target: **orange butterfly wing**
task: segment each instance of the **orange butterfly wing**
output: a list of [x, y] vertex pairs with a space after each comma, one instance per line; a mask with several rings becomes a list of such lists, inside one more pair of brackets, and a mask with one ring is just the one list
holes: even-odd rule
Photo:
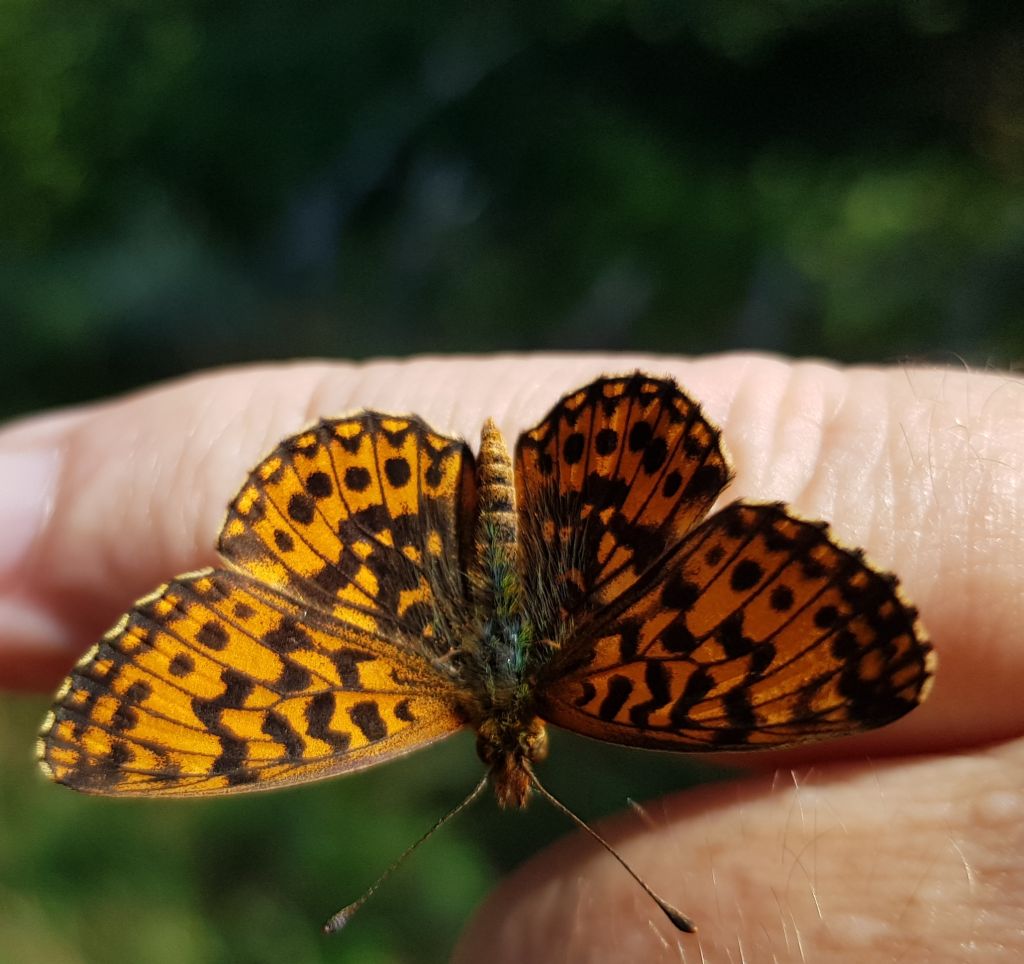
[[537, 680], [538, 712], [548, 721], [603, 740], [653, 748], [692, 750], [782, 746], [877, 727], [901, 716], [926, 697], [935, 657], [916, 621], [916, 613], [901, 601], [893, 577], [874, 572], [861, 557], [832, 543], [824, 526], [794, 519], [780, 505], [733, 505], [700, 524], [731, 475], [716, 430], [675, 383], [639, 374], [601, 379], [563, 398], [539, 425], [519, 438], [516, 463], [524, 573], [539, 638], [551, 640], [557, 651]]
[[537, 427], [519, 436], [515, 464], [524, 582], [538, 636], [563, 643], [570, 626], [583, 624], [590, 614], [623, 595], [639, 580], [658, 569], [679, 541], [702, 519], [731, 475], [719, 444], [719, 434], [703, 419], [699, 407], [672, 383], [638, 373], [627, 377], [605, 377], [563, 398]]
[[135, 795], [201, 795], [286, 785], [360, 769], [443, 738], [464, 725], [455, 708], [455, 692], [421, 655], [400, 650], [238, 573], [212, 570], [180, 577], [138, 603], [78, 664], [63, 686], [43, 728], [39, 749], [41, 763], [53, 779], [86, 792]]
[[659, 749], [730, 750], [786, 746], [883, 726], [908, 712], [925, 698], [934, 671], [934, 655], [916, 621], [916, 612], [901, 601], [893, 578], [870, 569], [859, 554], [833, 544], [824, 526], [793, 519], [782, 506], [735, 504], [709, 518], [680, 548], [662, 573], [599, 616], [588, 629], [589, 640], [572, 654], [573, 666], [557, 660], [540, 690], [541, 714], [549, 721], [604, 740]]
[[362, 631], [429, 656], [451, 652], [467, 618], [465, 573], [476, 503], [474, 457], [464, 442], [437, 434], [418, 417], [364, 412], [347, 418], [322, 421], [309, 430], [282, 442], [254, 471], [232, 503], [217, 545], [221, 555], [235, 566], [263, 582], [311, 604]]
[[281, 443], [255, 470], [232, 502], [218, 543], [221, 554], [241, 571], [209, 571], [180, 577], [142, 601], [83, 659], [63, 685], [42, 733], [38, 752], [45, 769], [59, 782], [96, 793], [195, 795], [294, 783], [358, 769], [438, 740], [463, 726], [455, 687], [442, 659], [455, 650], [467, 618], [464, 567], [476, 499], [473, 457], [464, 443], [436, 434], [418, 418], [367, 413], [326, 421]]

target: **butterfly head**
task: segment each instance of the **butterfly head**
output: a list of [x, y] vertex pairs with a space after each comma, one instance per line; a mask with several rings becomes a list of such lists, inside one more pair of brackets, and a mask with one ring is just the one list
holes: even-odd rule
[[481, 722], [477, 729], [477, 751], [480, 758], [489, 768], [490, 779], [500, 806], [504, 808], [526, 806], [532, 785], [531, 766], [547, 757], [548, 741], [546, 729], [542, 721], [535, 717], [524, 723], [517, 722], [513, 724], [494, 716]]

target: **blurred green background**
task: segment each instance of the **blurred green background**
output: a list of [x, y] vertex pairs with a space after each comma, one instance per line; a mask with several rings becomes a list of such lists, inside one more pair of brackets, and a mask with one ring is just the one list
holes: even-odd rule
[[[664, 0], [555, 0], [540, 4], [130, 2], [89, 5], [53, 0], [2, 0], [0, 17], [0, 417], [97, 397], [200, 367], [250, 359], [555, 348], [635, 349], [693, 353], [744, 347], [857, 360], [923, 359], [1013, 366], [1024, 356], [1024, 17], [1013, 4], [938, 0], [687, 3]], [[462, 922], [498, 875], [565, 828], [544, 806], [500, 817], [484, 802], [424, 848], [339, 939], [323, 941], [316, 928], [473, 784], [478, 770], [469, 738], [340, 782], [263, 796], [176, 804], [85, 799], [41, 784], [28, 753], [45, 701], [11, 697], [0, 704], [0, 953], [11, 961], [443, 961]], [[588, 817], [686, 783], [694, 774], [682, 761], [600, 747], [558, 734], [546, 778]]]

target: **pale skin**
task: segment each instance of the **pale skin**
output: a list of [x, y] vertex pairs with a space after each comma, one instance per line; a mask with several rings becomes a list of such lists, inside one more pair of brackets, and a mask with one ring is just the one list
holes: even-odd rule
[[899, 367], [863, 370], [734, 355], [696, 360], [642, 356], [549, 356], [421, 360], [369, 364], [309, 363], [231, 369], [187, 378], [111, 401], [21, 420], [0, 430], [0, 686], [44, 691], [55, 686], [69, 665], [135, 599], [173, 574], [216, 562], [212, 547], [226, 505], [247, 472], [277, 441], [316, 417], [363, 408], [418, 413], [439, 430], [477, 441], [484, 418], [493, 416], [510, 441], [541, 418], [559, 396], [601, 374], [641, 370], [675, 377], [721, 428], [737, 477], [723, 499], [785, 500], [803, 517], [827, 519], [843, 542], [864, 547], [875, 564], [896, 573], [933, 639], [940, 662], [931, 700], [889, 729], [788, 754], [749, 755], [738, 761], [753, 772], [741, 780], [647, 802], [643, 816], [629, 810], [599, 826], [649, 883], [698, 922], [698, 935], [678, 934], [618, 864], [580, 833], [535, 858], [490, 895], [467, 928], [455, 959], [499, 961], [1012, 961], [1024, 954], [1024, 442], [1024, 382], [1007, 374]]

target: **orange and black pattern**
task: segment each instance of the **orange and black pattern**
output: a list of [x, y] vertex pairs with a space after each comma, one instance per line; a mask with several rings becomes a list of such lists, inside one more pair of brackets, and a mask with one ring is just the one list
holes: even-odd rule
[[226, 560], [265, 584], [276, 586], [357, 629], [430, 656], [443, 654], [458, 631], [465, 588], [465, 558], [470, 549], [475, 502], [474, 459], [466, 443], [437, 435], [418, 418], [389, 416], [368, 412], [350, 418], [321, 421], [315, 428], [285, 441], [254, 470], [249, 481], [232, 502], [217, 547]]
[[710, 518], [680, 545], [661, 573], [602, 614], [568, 653], [553, 664], [550, 681], [540, 689], [543, 717], [567, 728], [613, 742], [661, 749], [736, 750], [789, 745], [874, 727], [903, 715], [919, 703], [933, 672], [930, 651], [922, 643], [914, 611], [899, 600], [893, 579], [869, 569], [859, 552], [844, 550], [831, 541], [824, 526], [795, 519], [780, 505], [734, 504]]
[[451, 689], [424, 658], [401, 650], [313, 610], [241, 574], [210, 570], [180, 577], [142, 601], [81, 660], [58, 694], [58, 701], [44, 727], [43, 761], [56, 780], [87, 792], [114, 794], [200, 795], [284, 785], [359, 769], [444, 737], [464, 725], [453, 709]]
[[560, 641], [581, 616], [614, 602], [638, 581], [659, 569], [672, 549], [705, 515], [731, 476], [719, 443], [719, 434], [703, 417], [698, 406], [670, 382], [638, 374], [630, 378], [603, 378], [564, 398], [540, 425], [521, 436], [515, 453], [523, 550], [531, 562], [523, 567], [529, 594], [547, 606], [537, 612], [539, 634]]
[[824, 525], [796, 519], [782, 505], [735, 504], [707, 517], [731, 476], [717, 430], [673, 381], [639, 374], [601, 379], [564, 397], [540, 424], [520, 436], [512, 460], [497, 428], [488, 423], [478, 466], [465, 442], [438, 434], [418, 418], [369, 412], [323, 422], [283, 442], [257, 466], [232, 502], [217, 545], [229, 568], [183, 575], [139, 602], [72, 670], [43, 726], [38, 755], [48, 776], [77, 789], [95, 793], [197, 795], [284, 785], [360, 769], [436, 741], [467, 725], [475, 727], [500, 800], [525, 802], [531, 763], [541, 758], [543, 720], [607, 741], [655, 749], [702, 750], [778, 747], [857, 732], [894, 721], [926, 698], [935, 656], [896, 582], [832, 539]]

